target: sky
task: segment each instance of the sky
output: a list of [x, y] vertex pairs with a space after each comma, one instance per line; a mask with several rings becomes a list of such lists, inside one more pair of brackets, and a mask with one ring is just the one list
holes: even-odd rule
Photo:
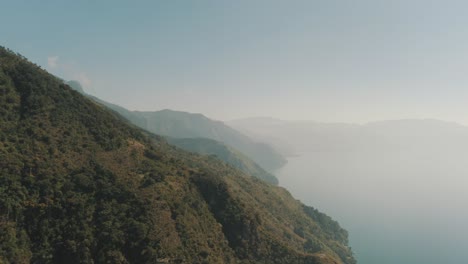
[[202, 113], [214, 119], [225, 120], [256, 116], [267, 116], [290, 120], [312, 120], [330, 122], [364, 122], [389, 119], [420, 118], [432, 118], [468, 124], [468, 15], [468, 1], [396, 0], [354, 0], [262, 1], [258, 0], [220, 1], [211, 0], [187, 1], [174, 0], [146, 1], [2, 1], [0, 13], [0, 44], [22, 54], [50, 72], [66, 80], [74, 79], [80, 81], [88, 93], [133, 110], [151, 110], [170, 109]]

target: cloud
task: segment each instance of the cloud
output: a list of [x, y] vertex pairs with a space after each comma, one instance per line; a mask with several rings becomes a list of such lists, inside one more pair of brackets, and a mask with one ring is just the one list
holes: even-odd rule
[[87, 74], [83, 72], [81, 72], [73, 75], [73, 79], [77, 80], [83, 87], [89, 88], [91, 84], [91, 81]]
[[92, 82], [88, 75], [77, 66], [75, 62], [71, 61], [72, 62], [64, 62], [59, 59], [59, 56], [47, 56], [47, 63], [50, 70], [53, 70], [54, 74], [66, 80], [75, 80], [79, 82], [85, 88], [89, 88]]
[[52, 69], [53, 69], [57, 68], [58, 64], [59, 57], [57, 56], [49, 56], [47, 59], [48, 66]]

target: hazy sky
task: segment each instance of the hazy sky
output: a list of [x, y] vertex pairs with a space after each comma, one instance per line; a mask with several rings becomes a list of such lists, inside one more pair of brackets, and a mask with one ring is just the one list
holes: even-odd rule
[[253, 0], [237, 1], [177, 1], [16, 1], [2, 1], [0, 16], [0, 44], [22, 54], [51, 72], [66, 79], [76, 79], [83, 83], [86, 91], [101, 98], [131, 109], [146, 110], [172, 109], [203, 113], [211, 117], [221, 120], [252, 116], [271, 116], [286, 119], [310, 119], [324, 121], [364, 122], [374, 120], [408, 118], [436, 118], [468, 124], [468, 1], [357, 0], [257, 1]]

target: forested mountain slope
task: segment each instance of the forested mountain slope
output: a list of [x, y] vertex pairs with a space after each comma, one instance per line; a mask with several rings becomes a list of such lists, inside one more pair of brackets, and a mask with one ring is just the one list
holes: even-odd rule
[[149, 134], [128, 124], [107, 109], [76, 92], [59, 80], [25, 59], [0, 47], [0, 262], [5, 263], [355, 263], [347, 243], [347, 232], [327, 216], [296, 201], [285, 189], [269, 185], [250, 177], [215, 159], [182, 151], [167, 144], [161, 137]]
[[102, 103], [113, 110], [117, 112], [134, 124], [144, 129], [157, 134], [174, 138], [206, 138], [216, 140], [236, 149], [250, 158], [260, 166], [268, 171], [272, 171], [281, 167], [286, 163], [286, 159], [268, 144], [257, 142], [245, 135], [219, 121], [212, 120], [201, 114], [197, 114], [166, 109], [165, 110], [150, 112], [130, 111], [120, 106], [97, 99]]
[[276, 185], [278, 184], [278, 179], [272, 174], [266, 171], [248, 157], [236, 150], [220, 142], [211, 139], [201, 138], [166, 138], [169, 143], [188, 151], [206, 155], [213, 155], [217, 157], [221, 160], [227, 163], [249, 175]]
[[[166, 139], [172, 144], [185, 150], [206, 155], [214, 155], [221, 160], [246, 173], [247, 174], [273, 184], [278, 184], [278, 179], [272, 173], [268, 172], [250, 158], [236, 149], [216, 140], [203, 137], [193, 137], [192, 132], [184, 132], [185, 134], [178, 131], [178, 129], [171, 129], [171, 132], [166, 131]], [[142, 112], [130, 111], [120, 106], [106, 102], [96, 97], [86, 94], [86, 96], [116, 112], [133, 124], [139, 127], [154, 133], [159, 134], [160, 130], [156, 129], [148, 128], [148, 122], [145, 116]], [[66, 83], [68, 84], [74, 89], [83, 94], [85, 94], [80, 84], [75, 81], [70, 81]], [[165, 120], [153, 120], [149, 123], [152, 123], [154, 127], [156, 123], [161, 122], [165, 124], [173, 121]], [[198, 133], [202, 135], [210, 137], [211, 136], [204, 133]], [[271, 155], [267, 153], [265, 155], [267, 158]], [[179, 122], [176, 118], [173, 122]], [[176, 137], [181, 135], [186, 137]], [[189, 115], [189, 113], [183, 113]], [[210, 120], [209, 122], [215, 122]]]

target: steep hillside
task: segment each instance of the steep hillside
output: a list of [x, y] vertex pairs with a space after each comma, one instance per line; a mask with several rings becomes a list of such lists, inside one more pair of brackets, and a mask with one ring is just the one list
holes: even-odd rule
[[213, 139], [234, 147], [252, 159], [262, 167], [270, 171], [274, 170], [283, 166], [286, 162], [285, 158], [268, 145], [263, 143], [256, 142], [244, 135], [219, 121], [214, 121], [200, 114], [195, 114], [169, 110], [163, 110], [156, 112], [141, 112], [147, 121], [147, 129], [152, 132], [164, 135], [181, 138], [186, 138], [201, 137]]
[[0, 262], [7, 263], [355, 263], [347, 243], [347, 233], [335, 222], [319, 212], [296, 201], [286, 190], [263, 183], [215, 159], [181, 151], [169, 145], [161, 138], [144, 132], [129, 125], [103, 107], [84, 97], [38, 67], [0, 47]]
[[259, 166], [249, 158], [238, 151], [219, 142], [214, 140], [203, 138], [167, 138], [169, 143], [188, 151], [189, 151], [206, 155], [213, 155], [217, 157], [221, 160], [246, 173], [247, 174], [270, 183], [277, 185], [278, 181], [276, 177]]
[[[178, 138], [166, 136], [169, 143], [188, 151], [198, 153], [205, 155], [214, 155], [221, 160], [250, 175], [276, 185], [278, 184], [278, 179], [272, 174], [266, 171], [251, 159], [239, 151], [218, 141], [206, 138]], [[96, 97], [87, 94], [86, 96], [118, 113], [120, 115], [133, 124], [141, 128], [146, 129], [146, 119], [138, 112], [130, 111], [117, 105], [106, 102]], [[80, 84], [74, 81], [66, 82], [74, 89], [78, 91], [83, 91]]]
[[125, 117], [132, 123], [151, 132], [161, 135], [176, 138], [207, 138], [222, 142], [230, 147], [238, 150], [250, 158], [263, 168], [269, 171], [277, 169], [284, 165], [286, 162], [285, 158], [270, 146], [264, 143], [257, 142], [219, 121], [215, 121], [208, 118], [201, 114], [195, 114], [184, 112], [170, 110], [166, 110], [151, 112], [130, 111], [117, 105], [104, 102], [100, 100], [100, 102]]

